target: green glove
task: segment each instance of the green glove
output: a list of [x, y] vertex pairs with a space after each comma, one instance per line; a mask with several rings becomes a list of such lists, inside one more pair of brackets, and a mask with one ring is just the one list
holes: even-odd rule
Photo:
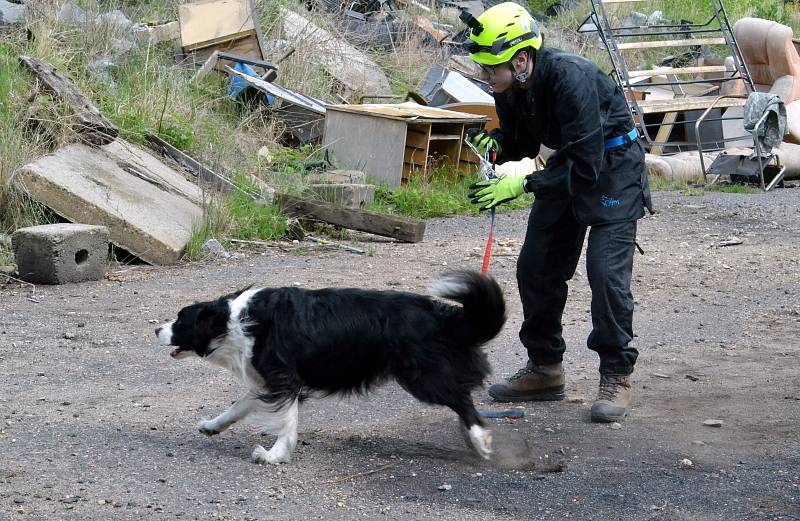
[[524, 183], [526, 178], [522, 176], [518, 177], [506, 177], [478, 182], [471, 185], [470, 189], [474, 191], [469, 194], [472, 203], [480, 206], [479, 210], [487, 210], [514, 199], [525, 193]]
[[487, 149], [490, 151], [496, 151], [499, 155], [500, 151], [500, 144], [486, 132], [483, 130], [472, 128], [467, 131], [467, 141], [471, 144], [478, 150], [482, 157], [486, 156]]

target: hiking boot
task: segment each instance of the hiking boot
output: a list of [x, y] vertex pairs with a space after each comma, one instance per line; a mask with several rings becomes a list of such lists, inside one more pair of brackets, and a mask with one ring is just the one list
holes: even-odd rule
[[564, 372], [562, 363], [551, 365], [536, 365], [529, 361], [527, 365], [512, 376], [507, 379], [505, 383], [495, 384], [489, 387], [488, 393], [495, 401], [504, 402], [533, 401], [548, 401], [561, 400], [565, 398], [564, 388], [565, 384]]
[[591, 420], [594, 422], [614, 422], [621, 421], [627, 413], [632, 397], [632, 391], [629, 375], [601, 375], [600, 384], [597, 398], [591, 408]]

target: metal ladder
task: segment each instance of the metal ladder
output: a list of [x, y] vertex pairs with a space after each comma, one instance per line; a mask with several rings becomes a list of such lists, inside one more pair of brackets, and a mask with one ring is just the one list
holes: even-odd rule
[[[727, 82], [742, 81], [747, 95], [756, 90], [733, 33], [722, 0], [711, 0], [711, 17], [704, 23], [685, 22], [673, 24], [613, 27], [607, 10], [645, 0], [591, 0], [592, 11], [583, 23], [591, 20], [597, 28], [597, 33], [607, 50], [615, 80], [626, 95], [631, 113], [646, 147], [653, 153], [665, 155], [695, 149], [701, 154], [725, 149], [726, 143], [753, 138], [749, 134], [731, 137], [718, 136], [712, 140], [701, 140], [701, 125], [732, 120], [743, 118], [715, 116], [711, 111], [743, 106], [747, 96], [723, 94]], [[648, 70], [632, 70], [625, 58], [625, 52], [636, 49], [660, 49], [692, 49], [671, 58]], [[727, 46], [727, 56], [732, 56], [733, 68], [722, 65], [696, 65], [702, 54], [701, 46]], [[696, 139], [671, 140], [672, 131], [677, 124], [692, 125]], [[646, 100], [646, 88], [667, 87], [673, 91], [674, 98]], [[698, 111], [704, 111], [702, 117], [693, 117]], [[678, 115], [682, 115], [683, 121], [676, 123]], [[697, 73], [711, 77], [696, 78]], [[667, 81], [653, 81], [664, 76]]]

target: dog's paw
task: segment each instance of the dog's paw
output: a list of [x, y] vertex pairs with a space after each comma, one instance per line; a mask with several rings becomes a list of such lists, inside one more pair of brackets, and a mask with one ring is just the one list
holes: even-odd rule
[[274, 447], [269, 452], [260, 445], [257, 445], [254, 449], [251, 455], [251, 462], [258, 464], [268, 464], [277, 465], [283, 463], [287, 463], [290, 461], [291, 457], [290, 453], [283, 451], [276, 451]]
[[212, 436], [220, 433], [220, 431], [216, 429], [215, 423], [211, 420], [202, 420], [197, 425], [199, 432], [208, 436]]
[[468, 438], [469, 444], [476, 453], [484, 459], [489, 460], [492, 452], [492, 440], [491, 431], [478, 425], [474, 425], [469, 429]]

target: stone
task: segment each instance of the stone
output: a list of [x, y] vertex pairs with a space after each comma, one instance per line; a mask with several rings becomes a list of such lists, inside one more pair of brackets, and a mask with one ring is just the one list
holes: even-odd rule
[[152, 264], [173, 264], [179, 261], [191, 237], [193, 227], [201, 223], [203, 216], [203, 194], [201, 189], [147, 151], [121, 139], [117, 139], [98, 148], [80, 144], [72, 144], [23, 166], [14, 178], [15, 183], [34, 199], [68, 220], [109, 227], [111, 242]]
[[12, 3], [4, 0], [0, 0], [0, 26], [22, 23], [25, 21], [27, 6], [23, 4]]
[[722, 426], [723, 422], [722, 420], [714, 419], [708, 419], [702, 422], [704, 426], [720, 428]]
[[209, 239], [202, 245], [201, 250], [206, 253], [212, 256], [223, 258], [230, 258], [230, 254], [226, 251], [223, 245], [216, 239]]
[[12, 236], [12, 245], [20, 278], [28, 282], [44, 284], [59, 284], [103, 279], [105, 275], [108, 255], [109, 229], [103, 226], [64, 223], [29, 227], [17, 230]]
[[308, 191], [314, 194], [321, 199], [327, 202], [350, 209], [363, 209], [368, 207], [373, 204], [376, 189], [375, 185], [342, 183], [343, 184], [313, 184], [308, 186]]

